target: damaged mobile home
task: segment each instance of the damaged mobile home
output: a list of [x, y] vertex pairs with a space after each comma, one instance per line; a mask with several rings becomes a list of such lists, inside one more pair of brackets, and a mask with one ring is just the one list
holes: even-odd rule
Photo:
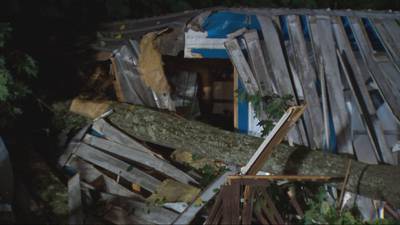
[[[398, 165], [399, 158], [400, 80], [400, 45], [400, 14], [396, 12], [268, 9], [216, 9], [193, 11], [153, 18], [104, 24], [92, 49], [109, 53], [109, 70], [117, 102], [113, 101], [94, 101], [76, 98], [69, 109], [90, 119], [89, 125], [80, 130], [68, 143], [59, 163], [72, 177], [68, 183], [70, 215], [70, 222], [82, 223], [89, 217], [86, 208], [99, 200], [107, 202], [99, 214], [106, 221], [117, 224], [189, 224], [193, 222], [211, 224], [249, 224], [253, 222], [265, 224], [293, 223], [297, 217], [304, 218], [304, 212], [296, 196], [288, 185], [294, 181], [327, 183], [343, 191], [327, 196], [339, 210], [356, 204], [365, 220], [382, 219], [382, 210], [397, 220], [400, 200], [396, 187], [388, 188], [400, 175]], [[275, 185], [284, 190], [291, 212], [283, 212], [265, 189]], [[268, 109], [274, 107], [269, 100], [287, 98], [282, 114], [273, 117]], [[235, 134], [183, 118], [206, 120], [213, 125], [251, 135]], [[289, 155], [299, 146], [305, 146], [310, 156], [299, 155], [298, 161]], [[265, 140], [260, 139], [263, 122], [273, 120]], [[355, 160], [335, 156], [330, 153], [348, 154]], [[279, 145], [284, 138], [288, 143]], [[157, 112], [142, 106], [163, 111]]]

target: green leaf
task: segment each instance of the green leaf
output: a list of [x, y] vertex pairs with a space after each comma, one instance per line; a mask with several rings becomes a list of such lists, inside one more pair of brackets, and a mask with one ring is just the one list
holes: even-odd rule
[[38, 67], [34, 59], [30, 56], [26, 54], [23, 54], [23, 55], [19, 61], [17, 63], [17, 67], [16, 67], [18, 75], [19, 74], [24, 74], [28, 76], [30, 78], [37, 78], [38, 71]]
[[10, 25], [10, 23], [0, 23], [0, 48], [3, 48], [8, 40], [11, 36], [12, 29]]
[[1, 64], [0, 67], [0, 102], [3, 102], [7, 100], [9, 96], [10, 95], [8, 86], [10, 82], [11, 77], [10, 76], [8, 70], [1, 68]]

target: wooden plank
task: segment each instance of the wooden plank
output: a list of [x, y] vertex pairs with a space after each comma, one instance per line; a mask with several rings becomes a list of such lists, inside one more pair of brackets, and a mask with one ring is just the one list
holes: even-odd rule
[[339, 67], [335, 51], [335, 44], [330, 17], [326, 16], [311, 16], [309, 19], [311, 31], [311, 35], [314, 46], [314, 50], [316, 54], [318, 62], [322, 62], [324, 70], [329, 98], [330, 107], [337, 140], [338, 152], [344, 153], [353, 154], [353, 150], [351, 142], [350, 123], [349, 113], [347, 111], [344, 93], [344, 81], [341, 80]]
[[234, 102], [233, 106], [234, 116], [234, 127], [236, 130], [239, 129], [239, 114], [238, 116], [239, 108], [239, 104], [238, 106], [239, 98], [239, 93], [237, 93], [238, 89], [238, 82], [239, 82], [238, 78], [238, 74], [236, 68], [234, 68], [233, 75], [233, 79], [234, 85], [233, 92]]
[[332, 20], [333, 28], [337, 46], [341, 53], [343, 52], [347, 59], [350, 65], [353, 72], [353, 76], [355, 77], [355, 81], [359, 88], [363, 99], [366, 105], [367, 111], [368, 115], [375, 115], [376, 111], [369, 93], [365, 83], [366, 82], [364, 73], [361, 69], [362, 65], [359, 64], [356, 56], [352, 48], [340, 17], [333, 17]]
[[363, 59], [368, 67], [373, 79], [378, 86], [381, 93], [383, 97], [388, 104], [395, 117], [399, 120], [400, 116], [400, 98], [398, 94], [400, 91], [399, 85], [400, 83], [400, 78], [398, 75], [398, 71], [388, 59], [384, 57], [379, 59], [379, 61], [375, 60], [373, 50], [369, 41], [364, 27], [361, 22], [359, 18], [350, 17], [351, 27], [358, 45], [362, 54]]
[[272, 69], [273, 75], [275, 79], [277, 88], [279, 94], [284, 95], [290, 95], [295, 96], [291, 81], [289, 72], [286, 64], [286, 60], [282, 51], [282, 48], [277, 31], [270, 17], [260, 16], [256, 16], [259, 22], [261, 27], [263, 36], [267, 41], [264, 42], [267, 51], [268, 57], [271, 62]]
[[319, 60], [318, 65], [318, 76], [320, 80], [321, 86], [321, 92], [322, 108], [324, 124], [324, 132], [325, 142], [322, 149], [326, 152], [331, 149], [330, 137], [331, 135], [330, 125], [330, 121], [329, 112], [330, 114], [328, 99], [328, 92], [327, 87], [325, 70], [324, 65], [320, 59], [317, 60]]
[[208, 216], [204, 224], [206, 225], [217, 224], [214, 222], [218, 219], [217, 217], [220, 211], [222, 211], [222, 192], [222, 188], [217, 196], [213, 206], [211, 210], [208, 214]]
[[289, 188], [289, 189], [287, 193], [290, 200], [291, 205], [292, 205], [296, 212], [300, 217], [302, 217], [304, 216], [304, 212], [301, 207], [296, 198], [295, 189], [296, 188], [292, 186], [290, 187]]
[[294, 55], [294, 65], [301, 81], [302, 86], [307, 107], [305, 113], [305, 119], [307, 131], [310, 141], [310, 148], [322, 148], [323, 132], [323, 116], [319, 98], [316, 86], [317, 75], [309, 59], [308, 55], [309, 55], [303, 33], [299, 17], [295, 15], [287, 15], [289, 37], [292, 43]]
[[96, 120], [93, 124], [92, 129], [99, 133], [103, 135], [106, 139], [119, 144], [124, 145], [130, 148], [144, 152], [158, 157], [162, 157], [160, 156], [149, 149], [120, 130], [107, 122], [103, 119], [98, 119], [100, 120]]
[[[357, 107], [353, 107], [352, 118], [351, 117], [352, 129], [352, 134], [353, 136], [352, 140], [355, 152], [356, 159], [361, 162], [367, 163], [370, 164], [378, 164], [378, 158], [376, 157], [376, 153], [374, 150], [373, 145], [368, 135], [365, 127], [361, 117], [361, 113], [359, 111]], [[352, 105], [356, 106], [356, 104], [353, 99], [352, 104]], [[358, 132], [362, 130], [362, 133]]]
[[69, 142], [63, 154], [59, 157], [58, 161], [58, 165], [61, 167], [65, 167], [63, 166], [68, 162], [78, 146], [79, 146], [80, 142], [83, 138], [92, 125], [90, 124], [89, 124], [84, 127], [77, 133], [75, 135]]
[[223, 199], [222, 202], [222, 219], [221, 224], [226, 225], [234, 224], [233, 221], [234, 214], [233, 213], [233, 208], [234, 208], [232, 199], [233, 197], [233, 187], [230, 185], [225, 185], [221, 187], [221, 194]]
[[219, 177], [202, 192], [196, 200], [191, 203], [189, 207], [177, 218], [176, 219], [172, 224], [178, 225], [185, 224], [190, 224], [190, 223], [201, 209], [206, 205], [208, 201], [212, 199], [216, 194], [215, 190], [220, 188], [225, 182], [227, 178], [230, 175], [232, 175], [236, 172], [232, 171], [228, 171]]
[[389, 32], [389, 33], [394, 41], [398, 45], [400, 45], [400, 27], [398, 23], [399, 18], [397, 18], [397, 22], [395, 18], [388, 18], [383, 20], [382, 21], [382, 22], [384, 26]]
[[[398, 72], [393, 64], [385, 55], [381, 55], [379, 60], [376, 59], [374, 55], [375, 54], [369, 41], [367, 36], [366, 31], [362, 24], [360, 20], [356, 18], [350, 18], [351, 26], [363, 59], [373, 79], [378, 86], [378, 88], [384, 99], [387, 103], [391, 111], [395, 116], [398, 121], [398, 115], [395, 113], [400, 113], [399, 108], [392, 108], [396, 105], [400, 106], [400, 102], [398, 96], [396, 96], [400, 91], [398, 84], [400, 84], [400, 77], [398, 76]], [[395, 164], [396, 161], [393, 157], [391, 150], [385, 146], [385, 141], [383, 137], [383, 132], [377, 132], [376, 135], [381, 146], [384, 146], [381, 148], [382, 156], [381, 161], [392, 164]], [[383, 128], [381, 128], [380, 124], [375, 122], [373, 125], [376, 132]]]
[[361, 112], [361, 117], [367, 132], [373, 148], [376, 158], [380, 160], [381, 161], [383, 161], [382, 155], [382, 151], [378, 141], [378, 139], [375, 133], [373, 122], [369, 116], [369, 112], [368, 111], [367, 106], [363, 100], [362, 93], [359, 86], [357, 84], [352, 72], [348, 70], [348, 63], [345, 62], [343, 57], [344, 55], [345, 56], [343, 51], [343, 55], [337, 50], [337, 53], [342, 70], [345, 76], [350, 87], [352, 93], [355, 99], [356, 105], [358, 109], [359, 112]]
[[83, 143], [78, 146], [76, 153], [75, 154], [87, 161], [92, 163], [115, 174], [120, 176], [131, 182], [139, 185], [143, 187], [147, 190], [153, 193], [162, 182], [153, 177], [130, 165], [107, 154], [100, 151], [95, 148]]
[[246, 166], [242, 167], [241, 174], [248, 175], [255, 175], [261, 168], [263, 166], [275, 147], [281, 142], [286, 135], [289, 130], [301, 116], [305, 109], [305, 106], [295, 106], [288, 109], [265, 139], [264, 141], [250, 159]]
[[264, 225], [268, 225], [270, 224], [267, 219], [264, 218], [261, 211], [261, 207], [260, 210], [256, 211], [255, 210], [255, 215], [258, 220], [259, 223], [260, 221], [260, 224]]
[[267, 202], [267, 206], [270, 210], [271, 211], [273, 216], [276, 221], [277, 222], [273, 224], [285, 224], [285, 222], [279, 212], [275, 205], [275, 204], [272, 200], [268, 193], [264, 193], [266, 194], [264, 196]]
[[69, 224], [83, 224], [83, 220], [82, 203], [81, 193], [80, 182], [80, 177], [79, 173], [78, 173], [68, 180], [68, 200], [69, 220]]
[[245, 32], [243, 36], [246, 43], [247, 48], [249, 56], [249, 63], [257, 81], [260, 92], [263, 96], [270, 96], [274, 93], [273, 88], [273, 83], [270, 72], [269, 72], [266, 64], [258, 34], [256, 30], [251, 30], [246, 32]]
[[271, 224], [281, 224], [279, 223], [278, 223], [273, 214], [272, 210], [266, 206], [262, 206], [261, 209], [262, 212], [269, 222]]
[[338, 210], [340, 207], [340, 212], [341, 212], [345, 190], [350, 175], [351, 167], [352, 160], [349, 160], [346, 171], [345, 178], [342, 184], [341, 188], [340, 197], [338, 199], [337, 206], [336, 206]]
[[254, 188], [250, 186], [246, 186], [248, 194], [247, 195], [244, 195], [243, 203], [242, 216], [242, 224], [245, 225], [250, 225], [252, 220], [253, 210], [253, 202], [254, 192]]
[[225, 47], [229, 55], [231, 60], [237, 71], [239, 76], [245, 87], [246, 91], [249, 95], [254, 95], [260, 91], [253, 73], [250, 68], [240, 47], [237, 39], [230, 39], [225, 42]]
[[241, 185], [237, 184], [231, 184], [232, 189], [231, 196], [231, 204], [232, 224], [240, 224], [241, 206]]
[[104, 192], [123, 197], [130, 198], [134, 198], [140, 200], [145, 200], [142, 196], [131, 191], [127, 189], [123, 186], [119, 184], [114, 180], [109, 177], [97, 169], [91, 164], [77, 157], [76, 157], [67, 164], [79, 172], [81, 179], [89, 184], [101, 178], [104, 179]]
[[[391, 57], [394, 62], [396, 63], [399, 68], [400, 64], [400, 43], [395, 41], [395, 35], [394, 35], [400, 28], [399, 26], [395, 27], [394, 31], [392, 32], [391, 30], [387, 30], [385, 25], [384, 25], [382, 20], [378, 19], [370, 19], [371, 23], [375, 29], [375, 30], [384, 46], [387, 52]], [[389, 27], [391, 27], [390, 24]]]
[[178, 181], [186, 184], [193, 183], [198, 184], [198, 182], [188, 175], [182, 171], [172, 165], [168, 162], [141, 151], [113, 142], [87, 134], [84, 138], [83, 141], [87, 144], [91, 145], [107, 152], [121, 156], [134, 162], [139, 164], [144, 165]]
[[[298, 101], [292, 83], [285, 57], [283, 52], [278, 33], [272, 20], [270, 17], [257, 15], [257, 18], [260, 24], [263, 36], [266, 41], [264, 41], [267, 56], [270, 62], [272, 69], [273, 80], [276, 82], [276, 86], [278, 94], [282, 96], [287, 95], [292, 95], [297, 105]], [[298, 123], [296, 127], [296, 131], [291, 132], [289, 136], [295, 143], [299, 144], [308, 145], [308, 140], [305, 128], [302, 123]]]

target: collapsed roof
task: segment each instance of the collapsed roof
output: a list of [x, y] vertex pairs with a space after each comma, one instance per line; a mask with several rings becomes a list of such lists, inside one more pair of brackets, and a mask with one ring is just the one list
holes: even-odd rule
[[184, 58], [230, 58], [235, 67], [246, 92], [253, 95], [259, 93], [263, 96], [274, 94], [281, 95], [292, 95], [297, 104], [304, 102], [308, 105], [304, 118], [290, 135], [294, 143], [301, 144], [314, 148], [337, 149], [340, 153], [356, 154], [359, 159], [371, 163], [383, 162], [397, 165], [397, 156], [393, 155], [392, 150], [396, 150], [398, 123], [400, 116], [399, 79], [399, 45], [400, 31], [398, 21], [400, 14], [396, 12], [337, 10], [244, 9], [219, 9], [197, 10], [151, 18], [113, 23], [103, 25], [98, 33], [99, 40], [91, 47], [103, 51], [112, 51], [124, 45], [133, 45], [128, 40], [135, 39], [140, 40], [147, 32], [164, 30], [157, 39], [158, 49], [162, 55], [177, 55], [183, 52]]

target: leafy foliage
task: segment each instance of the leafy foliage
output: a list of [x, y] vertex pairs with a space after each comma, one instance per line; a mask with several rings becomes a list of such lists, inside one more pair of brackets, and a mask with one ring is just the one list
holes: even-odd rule
[[247, 101], [251, 103], [255, 110], [255, 116], [261, 119], [258, 125], [262, 127], [262, 136], [266, 135], [273, 129], [275, 122], [277, 122], [291, 105], [293, 105], [293, 96], [289, 95], [280, 96], [276, 95], [266, 96], [263, 97], [259, 92], [254, 95], [250, 95], [244, 91], [239, 91], [238, 95], [239, 99]]
[[0, 119], [0, 128], [10, 126], [15, 118], [22, 113], [21, 101], [32, 92], [28, 85], [29, 81], [37, 77], [38, 71], [37, 65], [34, 59], [28, 55], [20, 51], [8, 48], [7, 44], [11, 36], [12, 30], [9, 23], [0, 23]]
[[363, 222], [358, 217], [354, 216], [350, 210], [346, 210], [340, 214], [337, 211], [333, 205], [329, 203], [326, 197], [327, 193], [323, 187], [321, 187], [319, 193], [315, 195], [313, 199], [308, 203], [309, 209], [305, 211], [304, 220], [304, 224], [308, 225], [313, 224], [362, 224]]

